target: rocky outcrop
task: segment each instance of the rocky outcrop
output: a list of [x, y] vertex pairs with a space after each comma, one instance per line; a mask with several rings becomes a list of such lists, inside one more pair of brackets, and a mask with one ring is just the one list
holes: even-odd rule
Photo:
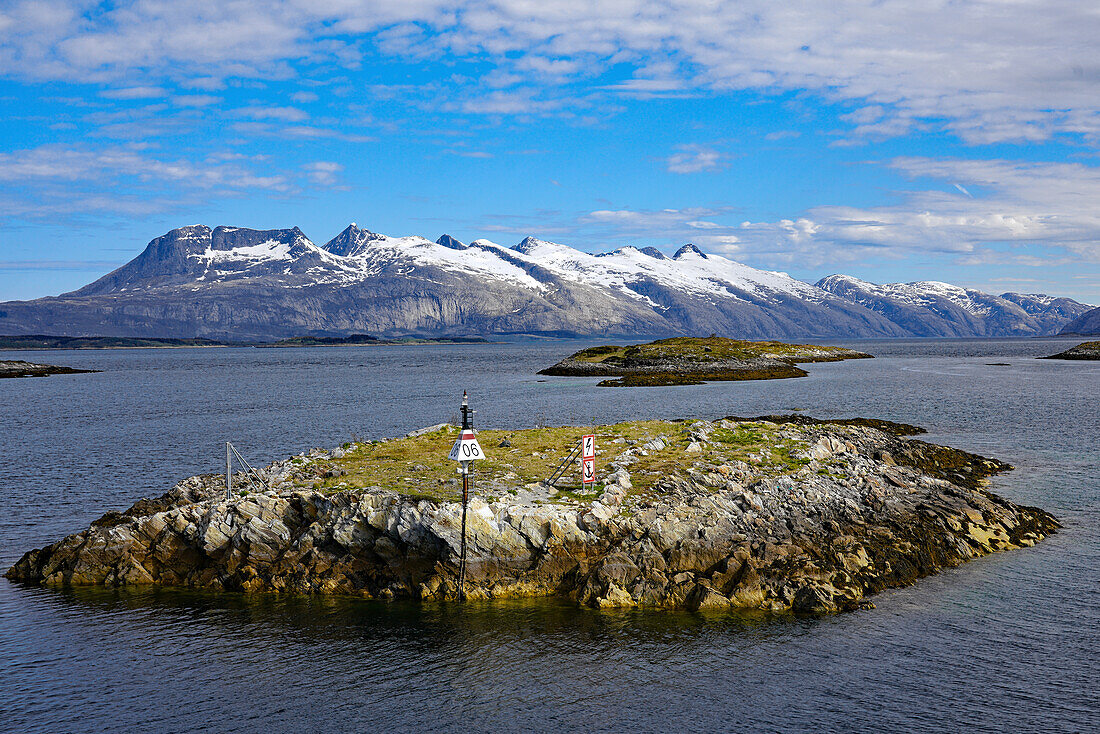
[[737, 340], [713, 335], [707, 338], [677, 337], [632, 346], [601, 346], [586, 348], [539, 372], [551, 376], [614, 376], [622, 379], [600, 381], [599, 386], [658, 386], [698, 384], [708, 381], [728, 381], [793, 378], [807, 376], [807, 372], [793, 365], [798, 363], [823, 362], [873, 358], [869, 354], [837, 347]]
[[[476, 495], [469, 505], [466, 591], [469, 597], [561, 596], [595, 607], [639, 606], [702, 609], [744, 608], [820, 612], [866, 607], [869, 594], [910, 583], [937, 570], [995, 551], [1030, 546], [1055, 530], [1057, 522], [1043, 510], [1015, 505], [986, 491], [983, 478], [1009, 467], [1000, 462], [857, 425], [805, 425], [725, 421], [669, 424], [670, 434], [627, 447], [611, 459], [601, 492], [595, 500], [525, 499], [507, 491], [489, 503]], [[377, 598], [449, 599], [456, 597], [462, 509], [457, 501], [419, 499], [386, 489], [319, 491], [343, 474], [339, 461], [351, 449], [314, 453], [269, 466], [272, 488], [225, 500], [221, 477], [190, 477], [161, 498], [141, 501], [124, 513], [108, 513], [88, 529], [23, 556], [6, 574], [10, 580], [51, 584], [157, 584], [228, 590], [355, 594]], [[747, 433], [763, 436], [780, 449], [781, 463], [754, 452], [744, 461], [727, 461], [714, 448]], [[681, 467], [652, 479], [651, 462], [672, 459]]]
[[1082, 343], [1060, 353], [1042, 358], [1047, 359], [1080, 360], [1100, 360], [1100, 341], [1091, 341]]
[[98, 370], [92, 370], [26, 362], [21, 360], [10, 360], [8, 361], [0, 361], [0, 378], [41, 377], [58, 374], [73, 374], [98, 372]]

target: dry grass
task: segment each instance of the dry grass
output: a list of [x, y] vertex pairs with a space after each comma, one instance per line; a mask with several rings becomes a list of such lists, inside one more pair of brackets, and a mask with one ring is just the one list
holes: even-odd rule
[[[740, 423], [733, 429], [716, 428], [704, 454], [685, 454], [693, 421], [632, 421], [607, 426], [535, 428], [515, 431], [483, 430], [477, 436], [487, 458], [476, 463], [476, 491], [481, 497], [496, 498], [547, 478], [585, 432], [597, 436], [597, 484], [586, 491], [579, 483], [579, 461], [574, 459], [562, 480], [556, 485], [559, 491], [550, 501], [561, 503], [585, 503], [597, 497], [604, 487], [601, 479], [610, 473], [609, 463], [630, 447], [640, 447], [658, 436], [666, 442], [666, 448], [639, 456], [629, 467], [635, 494], [645, 494], [664, 476], [683, 473], [694, 464], [715, 466], [740, 461], [751, 463], [762, 474], [791, 473], [806, 463], [792, 458], [791, 452], [806, 445], [778, 435], [781, 427], [753, 422]], [[461, 497], [461, 485], [456, 463], [446, 458], [458, 433], [454, 428], [416, 437], [354, 444], [343, 457], [330, 461], [346, 473], [323, 481], [318, 488], [328, 492], [369, 489], [391, 490], [410, 497], [434, 500], [455, 500]], [[512, 446], [499, 446], [505, 438]]]
[[839, 356], [847, 351], [840, 348], [793, 344], [773, 341], [758, 342], [717, 337], [698, 338], [692, 337], [675, 337], [638, 345], [593, 347], [574, 354], [572, 358], [584, 362], [611, 364], [623, 363], [632, 364], [639, 360], [668, 360], [710, 362], [724, 360], [738, 360], [745, 361], [764, 357], [796, 361], [802, 356], [818, 354], [823, 351], [834, 352]]

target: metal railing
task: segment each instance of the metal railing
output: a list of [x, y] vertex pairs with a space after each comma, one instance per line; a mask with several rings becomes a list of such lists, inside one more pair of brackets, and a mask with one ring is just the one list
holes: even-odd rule
[[269, 490], [270, 486], [267, 480], [260, 471], [251, 466], [231, 443], [226, 441], [226, 500], [230, 502], [234, 497], [232, 483], [232, 466], [233, 456], [246, 470], [245, 475], [251, 485], [254, 478], [262, 490]]
[[542, 483], [549, 487], [553, 487], [558, 480], [568, 471], [570, 463], [578, 459], [581, 451], [581, 443], [579, 439], [573, 446], [569, 453], [554, 470], [549, 477]]

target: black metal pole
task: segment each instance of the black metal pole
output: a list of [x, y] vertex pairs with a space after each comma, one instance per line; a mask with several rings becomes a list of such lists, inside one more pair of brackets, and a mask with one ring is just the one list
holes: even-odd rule
[[[467, 544], [467, 513], [469, 486], [469, 474], [472, 462], [463, 462], [462, 528], [459, 571], [459, 600], [464, 602], [466, 598], [464, 585], [466, 566]], [[462, 434], [471, 429], [469, 419], [470, 411], [466, 391], [464, 391], [461, 405], [462, 421]]]
[[462, 530], [460, 556], [459, 577], [459, 601], [465, 601], [466, 597], [464, 587], [464, 583], [466, 568], [467, 542], [467, 534], [466, 530], [467, 524], [468, 486], [469, 469], [470, 468], [466, 467], [463, 476], [462, 519]]

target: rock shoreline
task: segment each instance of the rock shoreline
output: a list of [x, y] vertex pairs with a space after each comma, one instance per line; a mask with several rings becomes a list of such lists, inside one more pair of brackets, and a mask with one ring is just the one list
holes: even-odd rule
[[[607, 474], [596, 498], [579, 497], [528, 483], [510, 488], [487, 478], [483, 492], [500, 492], [500, 498], [475, 496], [470, 503], [466, 592], [470, 598], [559, 596], [590, 606], [831, 612], [871, 606], [867, 597], [991, 552], [1033, 545], [1057, 529], [1059, 523], [1043, 510], [1014, 504], [985, 490], [987, 476], [1012, 468], [998, 461], [912, 439], [868, 425], [827, 423], [800, 416], [797, 423], [740, 420], [653, 422], [663, 432], [617, 443], [602, 457]], [[87, 529], [22, 557], [6, 574], [10, 580], [51, 585], [169, 585], [223, 590], [350, 594], [374, 598], [456, 599], [461, 507], [455, 500], [418, 498], [381, 487], [334, 489], [349, 456], [367, 449], [355, 445], [328, 452], [317, 450], [267, 467], [272, 488], [225, 501], [224, 477], [206, 475], [188, 478], [160, 498], [140, 501], [124, 513], [109, 512]], [[383, 445], [388, 452], [403, 441], [454, 440], [448, 426]]]
[[1100, 341], [1091, 341], [1082, 343], [1058, 354], [1042, 357], [1040, 359], [1084, 360], [1100, 360]]
[[0, 378], [44, 377], [57, 374], [78, 374], [99, 372], [99, 370], [92, 370], [28, 362], [20, 360], [0, 360]]

